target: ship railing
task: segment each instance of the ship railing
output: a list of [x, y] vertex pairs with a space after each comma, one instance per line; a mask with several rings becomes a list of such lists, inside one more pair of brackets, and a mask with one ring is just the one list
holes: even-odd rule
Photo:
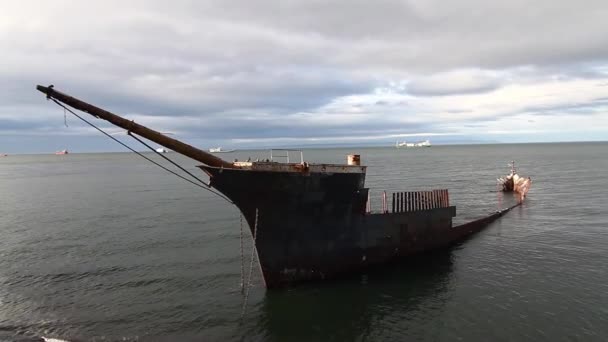
[[290, 152], [299, 152], [300, 156], [300, 164], [304, 164], [303, 154], [303, 150], [287, 149], [271, 149], [270, 152], [270, 161], [276, 161], [273, 159], [278, 158], [285, 158], [282, 160], [286, 160], [286, 163], [290, 163]]
[[[449, 193], [447, 189], [435, 189], [437, 190], [425, 191], [401, 192], [395, 192], [389, 195], [386, 191], [383, 191], [381, 198], [382, 200], [380, 213], [384, 213], [385, 214], [390, 212], [394, 213], [411, 212], [425, 210], [430, 210], [440, 208], [446, 208], [450, 207], [449, 198]], [[379, 213], [372, 210], [371, 199], [369, 191], [365, 210], [366, 214]], [[391, 197], [393, 202], [389, 203], [391, 199]]]
[[[449, 198], [449, 193], [447, 189], [435, 189], [437, 190], [427, 191], [401, 192], [392, 193], [392, 203], [391, 208], [393, 213], [410, 212], [424, 210], [429, 210], [439, 208], [445, 208], [450, 207]], [[385, 209], [388, 213], [388, 208]]]

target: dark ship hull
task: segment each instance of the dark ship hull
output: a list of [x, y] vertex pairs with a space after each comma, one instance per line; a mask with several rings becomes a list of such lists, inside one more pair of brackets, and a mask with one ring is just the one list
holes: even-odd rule
[[[393, 207], [393, 212], [366, 213], [366, 206], [368, 189], [364, 188], [365, 168], [359, 167], [349, 172], [344, 172], [344, 167], [335, 165], [324, 165], [326, 172], [309, 172], [284, 164], [268, 163], [258, 171], [199, 166], [210, 175], [211, 185], [230, 198], [241, 211], [249, 224], [255, 237], [258, 256], [266, 287], [275, 288], [309, 280], [326, 279], [413, 254], [446, 247], [481, 229], [503, 213], [496, 213], [481, 221], [457, 227], [452, 227], [452, 219], [456, 213], [455, 206], [436, 207], [429, 205], [422, 209], [408, 211]], [[337, 167], [342, 167], [340, 174], [331, 171]], [[281, 170], [272, 169], [282, 166]]]
[[[347, 165], [309, 164], [302, 159], [299, 163], [253, 162], [228, 162], [197, 148], [58, 91], [52, 87], [36, 86], [49, 99], [67, 109], [62, 103], [107, 121], [128, 131], [130, 135], [136, 134], [171, 150], [203, 163], [200, 167], [210, 176], [210, 184], [232, 200], [241, 211], [251, 228], [265, 283], [268, 288], [275, 288], [307, 280], [326, 279], [416, 253], [447, 247], [480, 230], [507, 211], [500, 211], [479, 220], [452, 228], [452, 219], [456, 213], [455, 207], [449, 205], [447, 190], [423, 192], [393, 193], [390, 213], [386, 200], [381, 213], [367, 213], [368, 189], [364, 187], [366, 166], [359, 166], [359, 155], [351, 155]], [[70, 110], [76, 116], [88, 122]]]

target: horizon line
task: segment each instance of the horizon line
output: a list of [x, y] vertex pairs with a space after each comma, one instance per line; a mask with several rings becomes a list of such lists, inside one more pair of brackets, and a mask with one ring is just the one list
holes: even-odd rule
[[[330, 144], [306, 145], [301, 146], [293, 145], [288, 146], [284, 145], [279, 145], [271, 147], [236, 148], [234, 152], [243, 151], [247, 151], [266, 150], [286, 148], [293, 149], [300, 149], [304, 150], [309, 149], [335, 149], [358, 148], [397, 148], [393, 145], [358, 145], [354, 144], [350, 145], [347, 143], [343, 145], [338, 146]], [[465, 143], [461, 142], [455, 143], [440, 143], [434, 144], [429, 147], [472, 146], [497, 145], [514, 145], [537, 144], [571, 144], [594, 143], [608, 143], [608, 140], [582, 140], [578, 141], [548, 141], [526, 142], [477, 142]], [[8, 156], [23, 155], [50, 155], [55, 154], [56, 151], [47, 151], [45, 152], [30, 152], [20, 153], [0, 152], [0, 155], [5, 154]], [[92, 154], [115, 153], [134, 153], [125, 149], [124, 151], [87, 151], [69, 152], [69, 154]], [[147, 150], [138, 150], [138, 152], [154, 152]]]

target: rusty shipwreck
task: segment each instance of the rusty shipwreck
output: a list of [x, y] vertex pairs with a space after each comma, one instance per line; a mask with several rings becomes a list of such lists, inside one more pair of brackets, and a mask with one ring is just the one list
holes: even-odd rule
[[519, 175], [515, 166], [515, 162], [513, 160], [509, 165], [511, 168], [510, 173], [506, 176], [497, 179], [497, 182], [503, 192], [512, 192], [518, 195], [520, 201], [523, 201], [527, 195], [532, 183], [531, 177], [524, 177]]
[[50, 99], [95, 116], [171, 150], [189, 157], [203, 164], [199, 166], [209, 177], [209, 185], [219, 191], [232, 201], [242, 213], [255, 236], [255, 246], [266, 287], [275, 288], [309, 280], [331, 278], [344, 273], [353, 272], [409, 255], [447, 247], [482, 229], [512, 208], [499, 210], [481, 219], [458, 226], [451, 225], [457, 209], [450, 204], [447, 190], [393, 193], [388, 195], [381, 213], [371, 213], [366, 210], [369, 189], [365, 187], [366, 166], [361, 166], [356, 157], [346, 164], [317, 164], [301, 161], [297, 163], [279, 163], [271, 161], [251, 162], [228, 162], [209, 153], [53, 89], [52, 87], [36, 86]]

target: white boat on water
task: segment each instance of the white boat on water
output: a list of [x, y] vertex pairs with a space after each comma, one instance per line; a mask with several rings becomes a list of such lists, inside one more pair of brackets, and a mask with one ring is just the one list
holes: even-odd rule
[[432, 146], [429, 140], [426, 140], [424, 141], [412, 143], [409, 143], [405, 141], [401, 142], [396, 142], [395, 148], [401, 148], [420, 147], [430, 147]]
[[209, 152], [214, 153], [225, 153], [232, 152], [236, 151], [234, 149], [226, 150], [225, 150], [220, 147], [215, 147], [217, 148], [211, 148], [210, 147]]
[[168, 153], [168, 150], [162, 147], [160, 147], [155, 150], [155, 151], [159, 153]]

